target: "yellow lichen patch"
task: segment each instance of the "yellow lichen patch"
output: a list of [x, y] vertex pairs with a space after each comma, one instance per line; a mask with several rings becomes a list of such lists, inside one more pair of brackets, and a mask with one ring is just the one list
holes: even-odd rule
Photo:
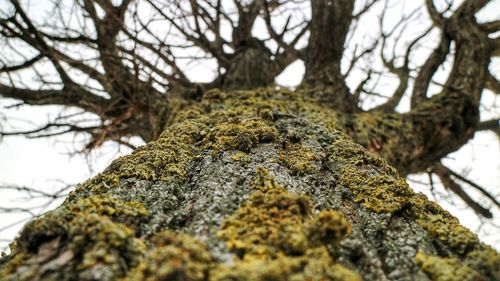
[[92, 215], [100, 217], [108, 217], [115, 221], [124, 222], [138, 220], [146, 216], [147, 212], [145, 208], [141, 203], [132, 201], [125, 202], [110, 195], [95, 195], [87, 198], [83, 198], [74, 203], [66, 204], [55, 210], [47, 213], [41, 218], [27, 224], [21, 233], [20, 239], [18, 243], [18, 248], [27, 246], [21, 243], [34, 242], [33, 235], [51, 236], [61, 231], [67, 232], [73, 225], [74, 219]]
[[[335, 114], [329, 109], [320, 106], [304, 98], [300, 92], [278, 91], [271, 89], [258, 89], [250, 91], [236, 91], [227, 93], [214, 90], [205, 94], [201, 102], [197, 103], [191, 103], [173, 100], [169, 110], [169, 115], [165, 130], [158, 139], [138, 149], [130, 155], [117, 159], [102, 173], [78, 187], [77, 192], [90, 190], [94, 193], [102, 193], [117, 185], [121, 179], [135, 177], [139, 179], [168, 181], [185, 178], [187, 172], [187, 167], [199, 152], [204, 149], [212, 149], [216, 151], [229, 150], [236, 150], [247, 151], [263, 142], [273, 142], [279, 140], [279, 135], [273, 123], [276, 116], [280, 114], [298, 116], [323, 125], [332, 130], [337, 126]], [[297, 162], [292, 167], [297, 168], [299, 172], [303, 169], [307, 170], [310, 166], [304, 166]], [[74, 193], [69, 199], [74, 199]]]
[[317, 166], [313, 163], [321, 158], [311, 150], [307, 148], [300, 144], [287, 144], [284, 149], [280, 154], [279, 158], [291, 172], [292, 174], [296, 175], [300, 175], [308, 173], [315, 171], [316, 167]]
[[145, 257], [138, 266], [132, 269], [124, 280], [146, 280], [150, 281], [163, 280], [183, 280], [198, 281], [207, 280], [209, 269], [213, 261], [211, 256], [204, 244], [188, 235], [181, 233], [177, 233], [170, 231], [165, 231], [153, 237], [153, 245], [151, 249], [146, 252]]
[[[204, 95], [202, 103], [205, 107], [210, 108], [210, 113], [212, 120], [227, 122], [231, 123], [232, 122], [245, 119], [256, 118], [271, 121], [274, 119], [274, 112], [287, 112], [286, 104], [282, 101], [278, 100], [280, 95], [278, 92], [271, 95], [264, 90], [248, 91], [236, 91], [229, 93], [222, 93], [217, 90], [214, 90]], [[214, 96], [218, 96], [221, 98], [214, 98]]]
[[319, 212], [316, 216], [312, 216], [312, 204], [308, 196], [292, 194], [276, 183], [266, 170], [259, 168], [255, 186], [258, 190], [250, 196], [246, 203], [225, 221], [217, 235], [225, 241], [228, 248], [237, 255], [234, 266], [220, 265], [209, 280], [360, 280], [357, 274], [335, 262], [327, 250], [330, 245], [337, 246], [344, 237], [351, 232], [350, 225], [341, 213], [332, 210]]
[[337, 246], [343, 238], [351, 233], [351, 226], [344, 216], [340, 213], [332, 210], [328, 210], [326, 211], [322, 211], [312, 218], [305, 223], [305, 230], [307, 234], [308, 238], [312, 245], [318, 246], [321, 245], [330, 245]]
[[[82, 199], [73, 204], [67, 204], [26, 225], [18, 240], [18, 245], [13, 253], [14, 257], [9, 263], [13, 263], [21, 257], [24, 262], [23, 266], [33, 266], [30, 270], [34, 275], [41, 274], [38, 270], [43, 270], [40, 266], [52, 260], [53, 266], [70, 269], [79, 272], [96, 267], [106, 267], [109, 273], [116, 277], [124, 274], [130, 266], [136, 265], [145, 250], [145, 245], [141, 240], [135, 237], [135, 231], [124, 223], [127, 222], [132, 223], [148, 214], [143, 206], [136, 202], [125, 202], [110, 196], [101, 195]], [[18, 278], [23, 271], [16, 273], [17, 267], [7, 266], [11, 272], [11, 276]]]
[[209, 146], [217, 151], [226, 150], [233, 150], [235, 149], [243, 151], [248, 151], [261, 142], [272, 142], [278, 140], [278, 133], [276, 129], [270, 126], [263, 121], [264, 120], [244, 120], [238, 123], [224, 123], [215, 126], [207, 139], [210, 143]]
[[142, 203], [134, 201], [125, 202], [117, 198], [105, 195], [97, 195], [84, 198], [80, 199], [76, 204], [71, 205], [73, 212], [79, 212], [95, 213], [100, 215], [104, 215], [113, 217], [117, 216], [121, 216], [129, 218], [134, 217], [139, 217], [146, 216], [148, 213], [146, 209]]
[[333, 130], [338, 128], [338, 123], [336, 113], [329, 108], [318, 105], [314, 100], [306, 98], [300, 91], [290, 91], [285, 89], [279, 90], [262, 88], [250, 91], [234, 91], [229, 93], [225, 93], [218, 90], [213, 90], [205, 94], [202, 101], [203, 105], [213, 110], [211, 117], [219, 120], [223, 119], [227, 121], [238, 117], [249, 118], [260, 118], [267, 121], [271, 121], [275, 119], [276, 115], [285, 114], [290, 114], [307, 119], [312, 122], [323, 125], [328, 129]]
[[417, 223], [427, 230], [432, 235], [445, 243], [458, 253], [463, 254], [472, 249], [479, 241], [476, 235], [466, 228], [461, 225], [457, 218], [456, 218], [440, 207], [437, 203], [430, 201], [422, 194], [415, 194], [410, 198], [411, 206], [411, 210]]
[[[158, 139], [138, 149], [131, 154], [117, 159], [102, 173], [77, 187], [77, 192], [70, 195], [69, 200], [75, 200], [75, 196], [81, 192], [103, 193], [119, 184], [122, 179], [133, 177], [144, 180], [153, 180], [170, 181], [178, 179], [182, 180], [187, 174], [187, 167], [203, 149], [212, 149], [216, 152], [227, 150], [235, 150], [248, 151], [260, 143], [267, 142], [276, 142], [279, 138], [279, 134], [274, 125], [275, 119], [280, 115], [300, 117], [324, 126], [332, 131], [337, 128], [337, 119], [335, 113], [331, 110], [305, 98], [300, 92], [293, 92], [285, 90], [277, 91], [273, 89], [258, 89], [250, 91], [235, 91], [227, 93], [217, 90], [213, 90], [205, 94], [201, 102], [189, 102], [173, 99], [169, 107], [169, 116], [165, 126], [165, 130]], [[312, 166], [291, 159], [289, 165], [297, 172], [307, 172]]]
[[332, 143], [329, 149], [329, 155], [328, 157], [334, 161], [344, 164], [347, 164], [347, 167], [356, 169], [365, 165], [373, 167], [377, 167], [380, 172], [388, 175], [396, 177], [398, 174], [396, 170], [392, 167], [388, 165], [386, 161], [378, 155], [369, 152], [362, 146], [356, 143], [346, 135], [340, 135], [339, 139]]
[[[35, 272], [29, 271], [22, 273], [17, 273], [18, 269], [24, 264], [29, 257], [28, 253], [19, 253], [14, 256], [4, 265], [0, 266], [0, 280], [4, 281], [5, 280], [14, 280], [15, 277], [19, 281], [29, 280], [33, 280]], [[10, 278], [11, 276], [15, 276], [14, 278]]]
[[[167, 130], [163, 132], [158, 140], [141, 147], [129, 155], [121, 157], [113, 161], [109, 167], [102, 173], [79, 187], [79, 189], [84, 189], [88, 188], [97, 193], [104, 192], [111, 187], [116, 185], [120, 179], [132, 177], [147, 180], [157, 180], [168, 181], [176, 177], [184, 177], [187, 173], [186, 168], [194, 156], [196, 149], [194, 143], [202, 137], [200, 134], [206, 127], [201, 116], [190, 120], [189, 115], [185, 121], [173, 125]], [[194, 112], [189, 112], [195, 116]]]
[[106, 265], [119, 276], [125, 273], [128, 266], [134, 266], [145, 251], [145, 246], [140, 239], [135, 238], [135, 231], [123, 224], [113, 222], [110, 218], [93, 214], [87, 214], [83, 213], [78, 215], [71, 221], [67, 234], [71, 242], [68, 249], [76, 254], [82, 255], [82, 259], [76, 268], [78, 271]]
[[249, 155], [246, 153], [241, 151], [237, 151], [237, 152], [232, 154], [230, 157], [232, 160], [237, 161], [246, 161], [250, 159]]
[[239, 254], [244, 258], [255, 257], [269, 257], [273, 258], [277, 255], [282, 252], [289, 254], [293, 253], [302, 254], [309, 247], [306, 235], [301, 227], [306, 218], [310, 215], [311, 205], [310, 201], [304, 196], [290, 194], [281, 189], [271, 189], [264, 193], [259, 191], [251, 195], [247, 203], [243, 206], [230, 218], [225, 222], [222, 228], [218, 233], [219, 237], [227, 241], [228, 248]]
[[483, 245], [472, 251], [468, 254], [465, 261], [469, 266], [486, 277], [491, 280], [500, 280], [500, 254], [495, 250], [491, 246]]
[[361, 173], [355, 168], [351, 169], [347, 168], [342, 171], [340, 181], [348, 186], [352, 191], [355, 196], [355, 201], [360, 203], [366, 207], [377, 212], [394, 212], [399, 210], [406, 204], [408, 204], [410, 197], [414, 193], [403, 179], [382, 175], [367, 177]]
[[269, 173], [265, 168], [261, 167], [257, 167], [257, 176], [254, 181], [253, 183], [253, 187], [261, 191], [265, 192], [269, 190], [279, 190], [283, 188], [280, 185], [276, 183], [275, 179]]
[[325, 247], [320, 248], [308, 249], [303, 255], [297, 256], [286, 256], [282, 255], [275, 259], [271, 260], [261, 260], [237, 261], [233, 266], [223, 265], [219, 265], [212, 270], [210, 276], [209, 281], [251, 281], [255, 280], [284, 281], [292, 280], [297, 281], [361, 281], [362, 279], [354, 272], [346, 267], [334, 262]]
[[[445, 243], [458, 253], [465, 253], [478, 243], [477, 237], [469, 230], [459, 224], [457, 219], [444, 210], [438, 205], [428, 200], [425, 195], [413, 192], [406, 182], [381, 158], [368, 152], [360, 146], [340, 139], [330, 147], [330, 157], [343, 164], [341, 171], [340, 182], [350, 188], [355, 197], [355, 201], [376, 212], [387, 212], [392, 213], [406, 208], [415, 221], [429, 232], [433, 236]], [[366, 172], [364, 167], [372, 168], [377, 167], [377, 175]]]
[[433, 256], [427, 255], [422, 252], [418, 252], [415, 258], [416, 262], [432, 281], [462, 281], [466, 280], [475, 281], [487, 280], [477, 272], [469, 267], [465, 264], [461, 262], [454, 258], [443, 257]]
[[[460, 225], [459, 221], [435, 203], [430, 201], [422, 194], [414, 192], [408, 185], [405, 180], [399, 177], [393, 169], [389, 167], [385, 161], [379, 157], [368, 152], [360, 146], [352, 143], [344, 142], [342, 139], [331, 145], [329, 157], [342, 164], [341, 168], [340, 183], [350, 188], [355, 197], [355, 201], [376, 212], [384, 212], [393, 213], [405, 209], [410, 216], [433, 236], [441, 241], [458, 253], [463, 254], [472, 249], [479, 241], [471, 231]], [[375, 173], [365, 171], [373, 168], [377, 167]]]
[[402, 178], [385, 175], [379, 175], [371, 176], [354, 167], [345, 167], [342, 171], [340, 181], [351, 189], [355, 197], [355, 201], [376, 212], [384, 212], [393, 213], [405, 208], [415, 221], [430, 233], [434, 237], [440, 240], [450, 247], [458, 253], [464, 253], [469, 250], [479, 241], [475, 235], [469, 230], [461, 225], [458, 220], [434, 202], [430, 201], [422, 194], [413, 192], [406, 182]]

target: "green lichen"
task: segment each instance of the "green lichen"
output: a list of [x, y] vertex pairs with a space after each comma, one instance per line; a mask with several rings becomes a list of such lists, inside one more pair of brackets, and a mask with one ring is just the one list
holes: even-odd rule
[[77, 187], [77, 191], [82, 191], [89, 190], [95, 193], [102, 193], [117, 185], [121, 179], [133, 177], [146, 180], [160, 180], [169, 182], [176, 178], [183, 177], [187, 174], [187, 167], [194, 157], [197, 150], [195, 143], [202, 137], [202, 133], [206, 128], [205, 119], [207, 117], [200, 114], [196, 115], [196, 111], [192, 110], [184, 113], [182, 122], [174, 124], [167, 130], [162, 133], [159, 139], [135, 150], [132, 154], [118, 158], [111, 163], [106, 170], [94, 178]]
[[208, 136], [207, 140], [209, 144], [208, 147], [212, 148], [217, 151], [226, 150], [235, 150], [248, 151], [259, 143], [266, 142], [275, 142], [278, 138], [278, 133], [276, 129], [270, 126], [262, 120], [244, 120], [238, 123], [224, 123], [216, 125]]
[[80, 199], [76, 204], [71, 205], [72, 212], [81, 212], [94, 213], [111, 217], [115, 219], [122, 217], [128, 219], [135, 217], [143, 217], [149, 215], [144, 205], [139, 202], [133, 201], [129, 201], [125, 202], [119, 199], [109, 195], [97, 195], [89, 197]]
[[[168, 231], [160, 233], [150, 240], [150, 233], [136, 233], [147, 216], [145, 207], [136, 202], [125, 202], [105, 194], [126, 178], [153, 181], [162, 181], [177, 189], [187, 177], [189, 166], [208, 151], [213, 154], [224, 153], [234, 161], [253, 161], [257, 145], [267, 142], [279, 156], [267, 161], [278, 161], [294, 175], [313, 174], [321, 167], [330, 165], [339, 185], [348, 187], [354, 196], [354, 201], [374, 212], [392, 213], [416, 222], [430, 233], [436, 247], [455, 256], [441, 258], [420, 255], [417, 259], [424, 268], [429, 268], [430, 276], [438, 272], [432, 266], [434, 261], [444, 263], [443, 267], [470, 272], [476, 272], [493, 280], [499, 279], [499, 257], [494, 250], [487, 250], [470, 231], [460, 225], [455, 218], [420, 194], [414, 193], [387, 162], [353, 142], [337, 129], [341, 126], [372, 152], [383, 153], [397, 149], [401, 139], [393, 138], [376, 128], [403, 129], [403, 138], [412, 134], [411, 124], [404, 126], [398, 116], [379, 113], [359, 114], [351, 120], [342, 119], [331, 110], [306, 97], [300, 92], [269, 89], [226, 93], [216, 90], [206, 93], [200, 102], [192, 103], [172, 100], [166, 129], [159, 138], [129, 155], [116, 160], [100, 175], [81, 185], [63, 206], [26, 226], [12, 255], [2, 261], [0, 276], [9, 276], [10, 280], [27, 280], [36, 275], [46, 277], [48, 273], [57, 280], [57, 274], [73, 274], [74, 279], [115, 279], [121, 277], [131, 280], [359, 280], [358, 275], [337, 261], [339, 243], [351, 232], [351, 226], [340, 212], [331, 210], [313, 211], [312, 200], [307, 196], [289, 193], [275, 181], [266, 170], [260, 169], [254, 183], [255, 191], [241, 207], [225, 221], [218, 234], [232, 253], [225, 262], [213, 260], [203, 243], [188, 235]], [[318, 133], [314, 132], [311, 137], [299, 129], [295, 132], [289, 128], [298, 124], [305, 127], [306, 122], [317, 124]], [[51, 263], [51, 274], [38, 265]], [[333, 140], [325, 156], [322, 150]], [[419, 153], [418, 149], [409, 153]]]
[[427, 255], [422, 252], [418, 252], [415, 258], [416, 262], [421, 268], [428, 276], [431, 280], [436, 281], [475, 281], [488, 280], [477, 272], [465, 264], [454, 258], [442, 257]]
[[[358, 145], [341, 137], [338, 141], [332, 144], [329, 151], [331, 159], [336, 162], [340, 169], [339, 183], [350, 188], [354, 196], [354, 201], [371, 210], [380, 213], [398, 213], [414, 221], [429, 233], [435, 244], [446, 252], [453, 253], [454, 257], [442, 258], [445, 264], [451, 264], [454, 260], [469, 267], [462, 267], [462, 270], [469, 269], [483, 276], [488, 276], [487, 280], [494, 280], [499, 279], [500, 275], [498, 268], [500, 264], [500, 259], [498, 253], [482, 244], [474, 233], [461, 225], [459, 221], [436, 203], [431, 201], [423, 194], [414, 192], [402, 178], [381, 158], [367, 151]], [[428, 268], [433, 267], [432, 262], [426, 262], [422, 253], [417, 260]], [[445, 275], [431, 275], [438, 280], [470, 280], [468, 279], [445, 279]]]
[[363, 177], [355, 168], [351, 169], [345, 168], [339, 180], [344, 183], [349, 183], [349, 187], [355, 196], [355, 202], [359, 202], [364, 206], [376, 212], [388, 212], [392, 213], [401, 209], [409, 203], [409, 198], [413, 193], [413, 192], [403, 179], [382, 175], [378, 175], [371, 177]]
[[360, 146], [341, 139], [330, 147], [330, 156], [341, 164], [341, 170], [339, 178], [340, 182], [351, 189], [355, 197], [355, 201], [376, 212], [394, 213], [403, 210], [414, 220], [434, 237], [458, 253], [463, 254], [474, 248], [480, 242], [471, 231], [460, 225], [458, 220], [435, 203], [430, 201], [422, 194], [414, 192], [402, 178], [381, 158], [368, 152]]
[[450, 247], [454, 251], [459, 254], [464, 254], [468, 252], [479, 245], [479, 240], [476, 235], [466, 228], [461, 225], [458, 219], [445, 210], [436, 203], [428, 200], [423, 194], [414, 194], [410, 199], [411, 209], [411, 213], [416, 222], [430, 233], [431, 235]]
[[132, 281], [139, 280], [146, 280], [150, 281], [163, 280], [179, 280], [200, 281], [207, 280], [210, 267], [214, 261], [213, 260], [205, 245], [199, 241], [186, 234], [169, 231], [165, 231], [160, 233], [153, 238], [153, 244], [150, 250], [147, 251], [144, 258], [136, 267], [132, 269], [124, 280], [128, 280]]
[[[383, 159], [367, 151], [351, 141], [346, 141], [342, 138], [330, 146], [330, 157], [339, 162], [341, 169], [339, 180], [343, 184], [350, 188], [355, 197], [355, 201], [376, 212], [394, 213], [403, 210], [407, 210], [407, 214], [432, 235], [458, 253], [465, 253], [473, 248], [479, 241], [471, 231], [460, 225], [459, 221], [435, 203], [430, 201], [422, 194], [414, 192], [403, 179], [398, 176], [395, 170], [388, 165]], [[378, 173], [374, 174], [369, 169], [376, 169]]]
[[339, 245], [340, 241], [351, 232], [351, 226], [341, 213], [332, 210], [322, 211], [315, 215], [312, 214], [312, 204], [309, 197], [290, 193], [276, 183], [266, 170], [260, 168], [255, 183], [256, 192], [252, 194], [245, 204], [226, 220], [217, 235], [226, 242], [228, 249], [235, 253], [238, 257], [233, 266], [223, 265], [219, 266], [210, 280], [360, 280], [359, 276], [351, 270], [335, 262], [328, 249], [332, 249]]
[[331, 245], [335, 247], [339, 245], [341, 240], [345, 237], [351, 233], [351, 226], [344, 216], [340, 212], [328, 210], [329, 211], [322, 211], [317, 214], [311, 219], [306, 222], [304, 226], [308, 238], [311, 244], [315, 246], [326, 245]]
[[486, 245], [481, 245], [481, 246], [467, 254], [465, 262], [469, 267], [474, 269], [489, 280], [500, 280], [500, 254], [495, 250], [491, 247]]
[[82, 259], [76, 268], [79, 271], [105, 266], [110, 268], [117, 276], [124, 274], [129, 266], [133, 266], [138, 262], [138, 258], [142, 255], [145, 249], [143, 242], [135, 237], [135, 231], [123, 224], [115, 223], [107, 217], [100, 216], [96, 214], [84, 214], [76, 216], [70, 223], [72, 224], [68, 230], [67, 234], [72, 242], [69, 246], [69, 250], [82, 254]]
[[[247, 152], [261, 142], [276, 142], [279, 138], [279, 134], [272, 123], [280, 116], [298, 116], [323, 125], [329, 129], [334, 130], [338, 125], [338, 119], [332, 111], [316, 104], [313, 100], [308, 100], [299, 92], [293, 92], [285, 90], [277, 91], [273, 89], [259, 89], [250, 91], [236, 91], [229, 93], [213, 90], [206, 93], [201, 101], [196, 103], [177, 100], [171, 100], [169, 119], [166, 123], [166, 129], [157, 140], [139, 148], [131, 154], [117, 159], [103, 172], [92, 179], [78, 186], [77, 192], [70, 195], [69, 200], [73, 202], [80, 193], [103, 193], [118, 185], [121, 180], [132, 177], [144, 180], [159, 180], [167, 182], [184, 179], [187, 174], [187, 168], [200, 152], [207, 149], [211, 149], [217, 152], [225, 150], [239, 150]], [[293, 166], [297, 171], [308, 170], [309, 166], [302, 166], [298, 163]]]
[[388, 161], [390, 164], [399, 168], [399, 172], [405, 175], [409, 173], [408, 169], [412, 166], [411, 159], [414, 159], [424, 152], [423, 146], [425, 145], [419, 137], [415, 135], [415, 129], [410, 118], [398, 113], [387, 113], [380, 111], [370, 111], [356, 114], [352, 116], [353, 121], [351, 126], [346, 127], [346, 132], [359, 144], [366, 148], [370, 152], [378, 154]]
[[[389, 114], [382, 112], [367, 112], [354, 115], [353, 130], [349, 132], [351, 136], [357, 140], [357, 142], [365, 147], [371, 152], [388, 154], [392, 151], [399, 150], [401, 149], [400, 144], [407, 140], [402, 141], [399, 137], [406, 137], [410, 138], [413, 134], [414, 130], [410, 122], [403, 122], [403, 116], [400, 114]], [[399, 134], [392, 134], [396, 129]]]
[[397, 177], [399, 173], [382, 158], [378, 155], [368, 151], [362, 146], [356, 143], [350, 138], [343, 134], [339, 134], [337, 139], [330, 145], [328, 158], [335, 161], [339, 164], [348, 168], [361, 168], [358, 170], [364, 170], [362, 169], [367, 166], [378, 169], [376, 170], [379, 172], [390, 176]]
[[328, 280], [335, 281], [361, 281], [362, 279], [352, 270], [333, 261], [325, 247], [321, 248], [308, 249], [303, 255], [297, 256], [284, 256], [271, 260], [252, 260], [238, 261], [232, 266], [223, 265], [215, 268], [211, 273], [209, 281], [251, 281], [255, 280], [272, 281], [324, 281]]
[[[330, 150], [330, 157], [336, 161], [341, 165], [341, 169], [339, 178], [340, 182], [350, 188], [355, 197], [355, 201], [376, 212], [388, 212], [392, 213], [397, 211], [408, 205], [409, 200], [414, 193], [404, 180], [397, 176], [396, 171], [392, 168], [380, 157], [367, 151], [361, 146], [354, 143], [346, 137], [342, 137], [331, 145]], [[375, 166], [379, 173], [371, 176], [366, 170], [374, 168]]]
[[238, 151], [234, 153], [229, 157], [233, 160], [236, 161], [246, 161], [250, 160], [250, 158], [248, 154], [242, 151]]
[[294, 175], [301, 175], [313, 172], [317, 170], [315, 162], [321, 159], [313, 150], [307, 148], [300, 144], [285, 144], [285, 148], [283, 150], [280, 154], [279, 158], [291, 172]]
[[317, 104], [315, 100], [306, 98], [299, 90], [294, 92], [284, 89], [279, 90], [266, 88], [262, 88], [250, 91], [234, 91], [227, 93], [216, 90], [209, 91], [205, 94], [201, 103], [205, 109], [209, 108], [211, 111], [211, 117], [219, 121], [223, 120], [257, 118], [270, 122], [275, 120], [281, 116], [295, 116], [304, 118], [310, 121], [324, 126], [332, 131], [339, 128], [339, 118], [332, 110]]
[[64, 274], [82, 276], [93, 271], [99, 271], [109, 278], [115, 278], [125, 274], [128, 268], [137, 264], [145, 250], [145, 245], [140, 239], [136, 238], [135, 231], [132, 226], [147, 215], [146, 208], [137, 202], [124, 202], [114, 197], [103, 195], [99, 195], [79, 200], [73, 204], [68, 204], [46, 214], [41, 218], [33, 221], [26, 225], [22, 231], [12, 258], [2, 270], [8, 270], [9, 280], [31, 280], [30, 276], [42, 276], [57, 279]]
[[11, 280], [15, 279], [10, 277], [15, 275], [18, 280], [31, 280], [34, 278], [35, 272], [31, 271], [17, 272], [19, 268], [23, 266], [23, 265], [30, 256], [26, 253], [19, 253], [11, 258], [6, 264], [0, 267], [0, 280], [4, 281]]

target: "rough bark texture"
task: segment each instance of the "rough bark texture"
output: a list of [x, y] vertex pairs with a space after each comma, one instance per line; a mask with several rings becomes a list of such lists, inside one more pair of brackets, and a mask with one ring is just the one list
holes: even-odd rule
[[[459, 224], [458, 220], [421, 194], [413, 192], [395, 170], [382, 159], [354, 142], [341, 130], [363, 132], [333, 111], [305, 98], [303, 93], [261, 89], [250, 91], [221, 92], [216, 90], [206, 93], [200, 102], [171, 102], [169, 110], [174, 113], [158, 140], [136, 150], [133, 154], [115, 160], [104, 172], [79, 186], [61, 207], [26, 225], [20, 236], [12, 245], [12, 253], [0, 260], [0, 280], [340, 280], [500, 280], [500, 257], [496, 251], [481, 243], [475, 235]], [[417, 118], [418, 114], [413, 113], [392, 118]], [[407, 157], [409, 162], [420, 159], [418, 153]], [[397, 154], [395, 145], [385, 150]]]
[[302, 83], [307, 88], [311, 88], [322, 89], [322, 91], [313, 91], [317, 97], [321, 92], [321, 98], [323, 103], [328, 104], [332, 107], [341, 109], [346, 112], [357, 111], [357, 106], [355, 100], [344, 81], [344, 76], [341, 71], [341, 61], [343, 54], [344, 46], [351, 22], [354, 5], [354, 0], [341, 0], [337, 1], [320, 0], [316, 1], [311, 1], [311, 8], [312, 12], [311, 21], [311, 33], [309, 39], [308, 47], [305, 54], [304, 62], [306, 70]]

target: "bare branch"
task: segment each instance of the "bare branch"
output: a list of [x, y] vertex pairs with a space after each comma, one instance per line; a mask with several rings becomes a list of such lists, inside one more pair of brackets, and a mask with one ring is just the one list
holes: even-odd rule
[[[71, 124], [63, 123], [50, 123], [38, 128], [30, 130], [16, 131], [6, 132], [0, 131], [0, 136], [7, 136], [22, 135], [28, 138], [37, 138], [50, 137], [65, 134], [69, 132], [92, 132], [90, 131], [100, 128], [96, 126], [86, 127], [82, 127]], [[58, 131], [51, 131], [55, 129]]]
[[371, 7], [379, 1], [380, 0], [373, 0], [366, 2], [362, 9], [354, 14], [353, 15], [353, 19], [359, 19], [359, 17], [360, 17], [368, 11], [369, 11]]
[[361, 93], [364, 91], [364, 88], [371, 78], [372, 73], [371, 69], [370, 71], [369, 69], [365, 79], [360, 82], [356, 88], [353, 94], [354, 99], [358, 102], [359, 102]]
[[495, 20], [495, 21], [483, 23], [484, 24], [480, 24], [480, 28], [484, 30], [485, 32], [490, 33], [494, 33], [500, 30], [500, 20]]
[[500, 94], [500, 81], [494, 77], [491, 73], [488, 73], [486, 79], [485, 84], [485, 88], [490, 90], [496, 94]]
[[366, 55], [371, 53], [375, 50], [379, 43], [379, 41], [377, 40], [375, 41], [374, 41], [372, 45], [366, 48], [356, 55], [357, 45], [354, 49], [353, 53], [353, 57], [347, 70], [343, 75], [346, 77], [349, 75], [356, 64], [360, 59]]
[[[496, 198], [489, 192], [485, 189], [474, 182], [464, 177], [450, 169], [444, 166], [442, 167], [451, 175], [461, 181], [473, 187], [490, 200], [499, 208], [500, 208], [500, 202], [498, 202]], [[498, 124], [498, 120], [496, 120], [497, 122], [497, 126]]]
[[420, 40], [428, 35], [433, 28], [432, 26], [426, 30], [412, 41], [411, 41], [406, 50], [403, 63], [401, 66], [397, 67], [394, 64], [394, 57], [389, 61], [384, 58], [383, 52], [383, 48], [381, 49], [383, 61], [385, 66], [393, 73], [397, 75], [399, 79], [399, 84], [396, 90], [388, 100], [384, 103], [374, 108], [373, 110], [378, 111], [383, 111], [390, 112], [394, 111], [397, 106], [400, 102], [406, 91], [407, 90], [410, 77], [410, 70], [409, 66], [411, 53], [414, 47]]
[[470, 207], [478, 214], [486, 218], [492, 218], [492, 214], [490, 210], [482, 206], [471, 198], [463, 189], [460, 185], [455, 182], [450, 176], [449, 169], [442, 165], [438, 163], [433, 166], [433, 170], [440, 179], [444, 186], [454, 192], [458, 196]]
[[41, 60], [44, 56], [45, 55], [39, 54], [28, 60], [18, 65], [12, 66], [4, 66], [0, 68], [0, 72], [12, 72], [26, 68], [27, 68], [33, 65]]
[[490, 130], [495, 130], [500, 129], [500, 119], [493, 119], [491, 120], [483, 121], [478, 124], [477, 131]]
[[0, 84], [0, 96], [22, 100], [24, 103], [32, 105], [62, 105], [73, 106], [81, 108], [91, 112], [98, 113], [100, 112], [103, 106], [108, 104], [107, 100], [101, 97], [85, 92], [81, 89], [73, 89], [70, 87], [66, 87], [60, 90], [38, 90], [22, 89], [11, 86], [8, 86]]
[[491, 51], [491, 56], [494, 57], [499, 57], [500, 55], [500, 37], [497, 37], [497, 38], [489, 40], [489, 44]]
[[443, 28], [445, 24], [445, 19], [441, 13], [437, 11], [436, 6], [435, 8], [434, 1], [432, 0], [426, 0], [426, 7], [430, 17], [436, 26]]
[[411, 95], [411, 107], [414, 108], [419, 104], [426, 100], [429, 86], [435, 73], [439, 67], [445, 60], [450, 50], [451, 40], [443, 33], [440, 40], [438, 47], [434, 49], [430, 56], [427, 59], [420, 69], [414, 83], [413, 91]]
[[483, 121], [478, 124], [476, 131], [482, 131], [489, 130], [494, 133], [495, 133], [499, 140], [500, 142], [500, 119], [493, 119], [491, 120]]

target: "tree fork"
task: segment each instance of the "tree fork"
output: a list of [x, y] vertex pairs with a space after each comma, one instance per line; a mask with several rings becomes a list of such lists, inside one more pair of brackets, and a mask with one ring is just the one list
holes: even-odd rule
[[311, 7], [312, 13], [310, 25], [310, 33], [308, 45], [305, 51], [304, 65], [306, 69], [302, 83], [302, 87], [316, 89], [313, 95], [321, 96], [322, 100], [327, 103], [333, 108], [347, 112], [357, 111], [357, 105], [347, 86], [344, 81], [345, 78], [341, 72], [341, 61], [344, 51], [344, 46], [353, 15], [354, 4], [354, 0], [337, 0], [333, 1], [325, 0], [320, 0], [316, 1], [311, 1]]

